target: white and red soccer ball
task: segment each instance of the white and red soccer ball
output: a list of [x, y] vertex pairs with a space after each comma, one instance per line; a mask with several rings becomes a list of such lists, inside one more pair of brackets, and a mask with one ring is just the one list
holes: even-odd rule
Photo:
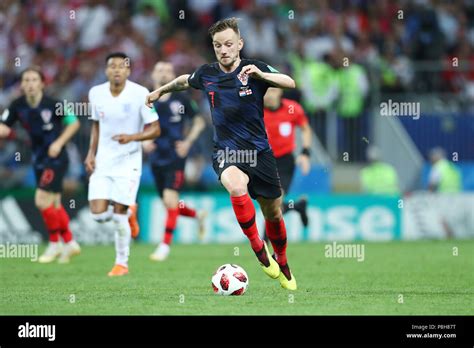
[[244, 269], [238, 265], [232, 264], [224, 264], [218, 268], [212, 277], [212, 286], [215, 293], [219, 295], [229, 296], [231, 295], [236, 296], [244, 294], [247, 288], [249, 283], [248, 276]]

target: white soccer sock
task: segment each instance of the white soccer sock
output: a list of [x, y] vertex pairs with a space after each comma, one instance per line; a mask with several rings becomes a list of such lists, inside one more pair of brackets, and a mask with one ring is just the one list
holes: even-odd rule
[[128, 261], [130, 250], [131, 235], [131, 231], [129, 223], [127, 214], [117, 214], [113, 213], [113, 218], [116, 225], [115, 239], [116, 259], [115, 263], [123, 266], [128, 267]]

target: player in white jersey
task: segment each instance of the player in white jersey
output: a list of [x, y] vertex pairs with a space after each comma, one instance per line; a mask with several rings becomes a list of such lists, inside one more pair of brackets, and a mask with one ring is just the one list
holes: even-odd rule
[[156, 111], [148, 109], [143, 103], [149, 93], [146, 88], [127, 79], [130, 73], [130, 60], [123, 52], [109, 54], [106, 59], [107, 66], [105, 72], [109, 82], [92, 87], [89, 93], [89, 101], [91, 105], [91, 118], [93, 122], [91, 133], [90, 147], [85, 161], [86, 169], [90, 173], [88, 198], [92, 215], [97, 222], [105, 222], [113, 219], [116, 225], [115, 241], [116, 255], [115, 264], [108, 276], [120, 276], [128, 273], [128, 260], [131, 237], [131, 230], [129, 222], [128, 207], [135, 203], [142, 170], [142, 148], [140, 142], [144, 140], [153, 139], [160, 135], [160, 128]]

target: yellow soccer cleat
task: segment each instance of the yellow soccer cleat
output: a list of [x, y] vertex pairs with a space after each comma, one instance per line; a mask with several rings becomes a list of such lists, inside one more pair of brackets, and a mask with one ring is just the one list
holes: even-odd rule
[[[279, 280], [282, 288], [284, 288], [288, 290], [293, 290], [291, 291], [297, 290], [297, 285], [296, 280], [291, 271], [289, 270], [288, 265], [285, 265], [281, 271], [279, 275]], [[288, 273], [290, 278], [289, 280], [285, 274], [285, 272], [288, 276]]]
[[[270, 278], [275, 279], [279, 277], [280, 272], [280, 268], [278, 264], [268, 251], [268, 248], [265, 241], [262, 242], [264, 246], [262, 250], [256, 254], [260, 264], [263, 270]], [[269, 266], [265, 266], [263, 262], [262, 261], [263, 258], [263, 261], [269, 260]], [[266, 258], [265, 260], [265, 256], [266, 254]]]

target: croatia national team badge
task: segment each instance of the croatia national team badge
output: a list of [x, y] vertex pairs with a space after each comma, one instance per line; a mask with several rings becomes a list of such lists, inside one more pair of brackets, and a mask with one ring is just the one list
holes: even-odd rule
[[248, 74], [240, 73], [237, 76], [238, 80], [239, 79], [243, 86], [246, 86], [248, 83]]
[[49, 123], [51, 119], [52, 115], [52, 112], [50, 110], [46, 109], [43, 109], [40, 114], [42, 119], [44, 122], [45, 123]]

